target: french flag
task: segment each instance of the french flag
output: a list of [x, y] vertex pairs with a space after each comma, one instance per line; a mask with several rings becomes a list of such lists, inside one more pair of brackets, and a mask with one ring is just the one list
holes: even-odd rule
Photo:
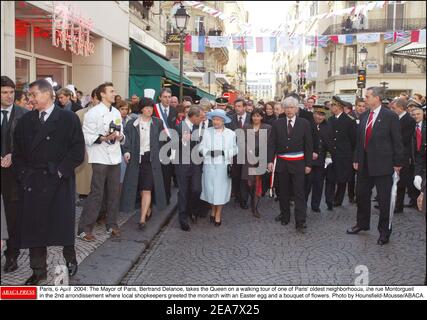
[[195, 36], [187, 35], [185, 39], [185, 51], [188, 52], [198, 52], [202, 53], [205, 52], [205, 36]]
[[276, 37], [256, 37], [256, 52], [276, 52], [277, 50], [276, 41]]
[[426, 42], [426, 29], [421, 29], [423, 30], [415, 30], [411, 31], [411, 42], [415, 42], [424, 43]]

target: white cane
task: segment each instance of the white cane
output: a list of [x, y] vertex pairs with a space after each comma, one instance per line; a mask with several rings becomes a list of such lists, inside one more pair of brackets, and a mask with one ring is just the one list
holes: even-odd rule
[[275, 169], [276, 165], [277, 157], [275, 157], [274, 160], [273, 165], [273, 169], [271, 173], [270, 185], [269, 196], [271, 198], [275, 197], [274, 196], [273, 192], [274, 180]]
[[394, 216], [394, 212], [396, 200], [397, 192], [397, 185], [399, 181], [400, 178], [396, 171], [395, 173], [394, 171], [393, 178], [393, 183], [391, 191], [390, 211], [389, 216], [389, 230], [391, 229], [393, 216]]

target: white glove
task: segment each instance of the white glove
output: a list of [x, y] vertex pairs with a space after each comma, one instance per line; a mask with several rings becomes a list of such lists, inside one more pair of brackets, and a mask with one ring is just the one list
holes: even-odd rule
[[332, 164], [333, 160], [332, 162], [332, 158], [328, 157], [325, 159], [325, 168], [330, 164]]
[[421, 190], [422, 178], [422, 177], [418, 175], [416, 176], [415, 177], [413, 183], [415, 187], [419, 190]]

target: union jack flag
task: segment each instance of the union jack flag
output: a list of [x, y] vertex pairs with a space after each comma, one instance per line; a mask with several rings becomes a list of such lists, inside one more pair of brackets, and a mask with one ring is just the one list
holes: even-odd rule
[[243, 36], [234, 36], [232, 37], [233, 47], [234, 49], [243, 50], [253, 49], [254, 45], [253, 37]]
[[406, 38], [410, 36], [410, 33], [406, 31], [396, 31], [392, 32], [386, 32], [384, 35], [384, 41], [388, 41], [397, 42]]
[[318, 47], [327, 47], [328, 42], [329, 40], [329, 36], [320, 36], [314, 35], [316, 36], [308, 36], [306, 39], [306, 45]]

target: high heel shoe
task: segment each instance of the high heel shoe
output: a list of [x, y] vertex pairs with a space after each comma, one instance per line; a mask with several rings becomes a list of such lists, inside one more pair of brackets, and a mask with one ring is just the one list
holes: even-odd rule
[[213, 223], [215, 222], [215, 217], [214, 216], [210, 216], [210, 222]]
[[221, 225], [221, 221], [217, 222], [216, 220], [214, 224], [216, 226], [220, 226]]

